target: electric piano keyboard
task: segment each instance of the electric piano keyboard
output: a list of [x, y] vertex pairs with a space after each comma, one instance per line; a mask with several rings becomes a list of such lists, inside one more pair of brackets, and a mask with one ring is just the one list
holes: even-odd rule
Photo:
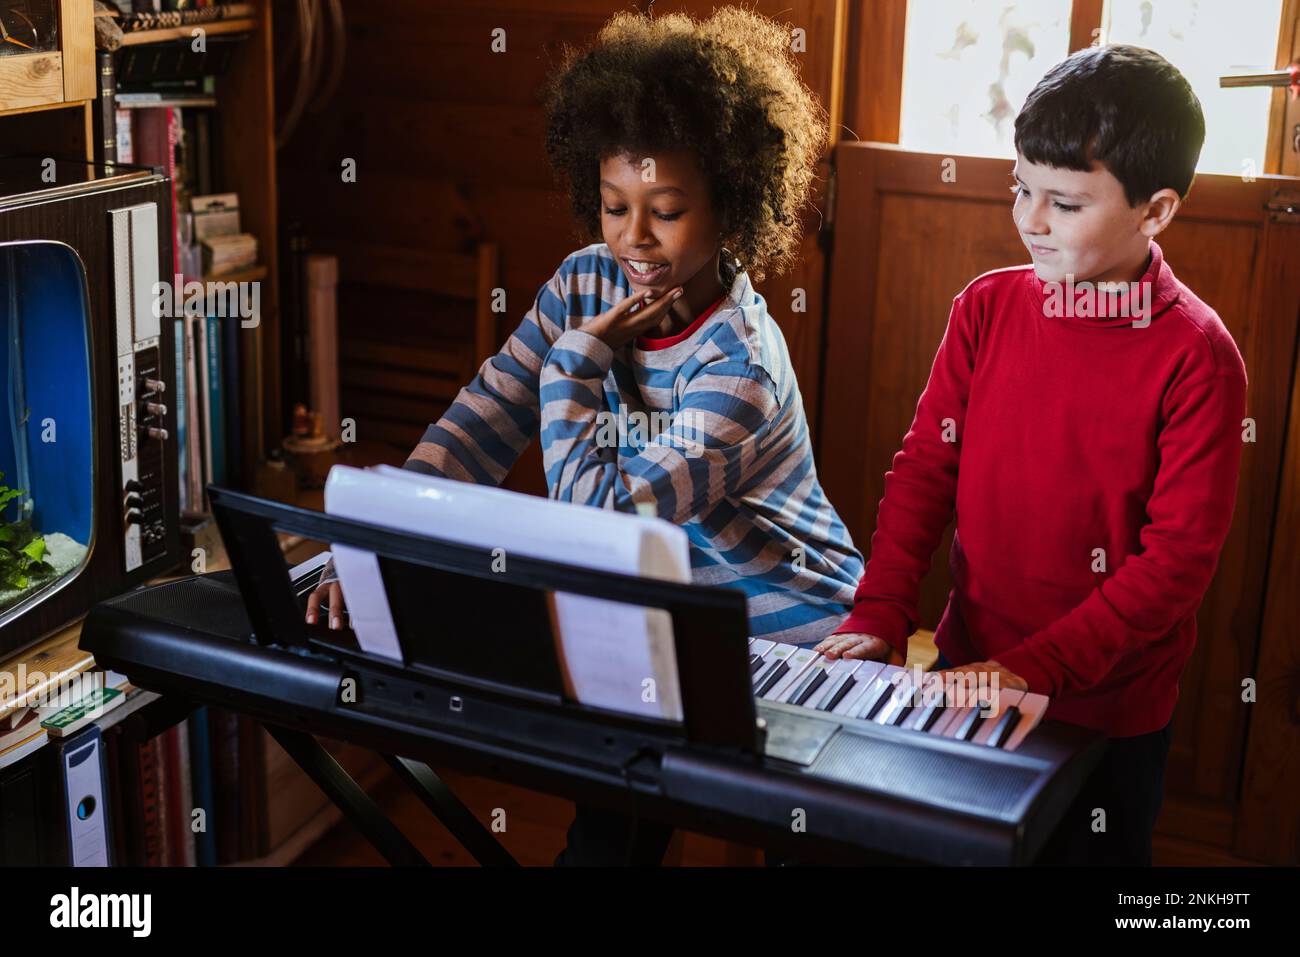
[[[1100, 755], [1100, 738], [1078, 728], [1040, 720], [1044, 700], [1003, 691], [1001, 707], [1022, 712], [1014, 726], [996, 716], [975, 722], [964, 708], [939, 713], [904, 702], [905, 675], [897, 686], [888, 680], [903, 670], [873, 662], [829, 662], [805, 650], [751, 641], [751, 680], [761, 692], [754, 701], [761, 742], [759, 754], [730, 753], [689, 740], [678, 725], [649, 726], [609, 712], [598, 722], [567, 707], [542, 707], [497, 693], [489, 684], [446, 680], [364, 655], [340, 633], [322, 633], [305, 648], [258, 643], [233, 576], [219, 572], [131, 592], [99, 604], [84, 622], [81, 646], [140, 687], [238, 711], [275, 727], [296, 729], [520, 784], [582, 801], [621, 807], [687, 828], [784, 851], [802, 860], [899, 860], [952, 864], [1022, 864], [1031, 862]], [[355, 683], [355, 703], [340, 702], [339, 688], [348, 677]]]
[[749, 663], [754, 692], [760, 702], [787, 704], [833, 716], [1011, 751], [1019, 747], [1043, 717], [1050, 701], [1046, 696], [1009, 689], [974, 689], [970, 693], [950, 681], [947, 690], [938, 675], [917, 674], [917, 670], [871, 661], [831, 659], [797, 646], [752, 638], [749, 642]]

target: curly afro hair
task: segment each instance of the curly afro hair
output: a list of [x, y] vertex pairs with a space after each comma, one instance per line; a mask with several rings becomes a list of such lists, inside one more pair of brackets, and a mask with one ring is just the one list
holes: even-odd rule
[[828, 140], [826, 112], [800, 79], [787, 27], [747, 10], [728, 6], [702, 21], [683, 14], [651, 16], [628, 12], [616, 14], [601, 29], [593, 45], [585, 50], [566, 49], [564, 63], [550, 85], [545, 148], [550, 162], [565, 182], [578, 224], [590, 238], [600, 238], [599, 163], [607, 157], [627, 153], [640, 156], [678, 149], [693, 152], [710, 186], [713, 205], [723, 225], [723, 246], [733, 261], [723, 266], [744, 269], [759, 281], [769, 269], [779, 274], [793, 261], [802, 231], [798, 213], [808, 198], [817, 162]]

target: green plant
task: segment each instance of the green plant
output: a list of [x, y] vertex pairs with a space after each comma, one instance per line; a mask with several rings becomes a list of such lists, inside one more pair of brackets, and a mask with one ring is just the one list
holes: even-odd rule
[[[11, 489], [0, 483], [0, 586], [9, 589], [23, 589], [29, 586], [31, 579], [53, 571], [52, 567], [43, 560], [46, 549], [45, 539], [33, 530], [29, 520], [23, 519], [12, 522], [6, 521], [3, 514], [9, 501], [24, 494], [22, 490]], [[0, 471], [0, 480], [5, 476]]]

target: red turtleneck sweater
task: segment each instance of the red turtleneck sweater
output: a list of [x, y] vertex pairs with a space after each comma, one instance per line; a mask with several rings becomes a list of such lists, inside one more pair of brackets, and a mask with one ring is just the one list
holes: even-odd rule
[[1232, 517], [1243, 436], [1246, 378], [1239, 351], [1217, 314], [1176, 279], [1154, 242], [1149, 266], [1141, 281], [1150, 297], [1149, 325], [1125, 316], [1091, 318], [1061, 315], [1051, 291], [1026, 265], [979, 276], [957, 297], [911, 428], [894, 458], [854, 610], [839, 631], [876, 634], [906, 654], [907, 638], [916, 627], [918, 586], [955, 508], [958, 525], [949, 559], [954, 587], [936, 634], [937, 646], [954, 665], [993, 658], [1054, 700], [1047, 715], [1119, 737], [1157, 731], [1171, 719], [1181, 673], [1196, 640], [1195, 614], [1214, 572]]

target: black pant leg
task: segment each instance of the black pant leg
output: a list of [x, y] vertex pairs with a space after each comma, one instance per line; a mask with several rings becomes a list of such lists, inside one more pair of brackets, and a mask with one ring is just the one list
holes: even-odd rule
[[579, 804], [568, 832], [566, 848], [556, 857], [555, 866], [659, 866], [675, 831], [671, 826], [655, 820], [633, 817], [625, 813], [592, 806]]
[[[1150, 866], [1152, 834], [1164, 798], [1164, 774], [1172, 733], [1172, 723], [1160, 731], [1128, 738], [1110, 739], [1106, 753], [1053, 833], [1036, 863], [1042, 865], [1128, 866]], [[1094, 830], [1097, 808], [1105, 811], [1105, 827], [1103, 831]]]

